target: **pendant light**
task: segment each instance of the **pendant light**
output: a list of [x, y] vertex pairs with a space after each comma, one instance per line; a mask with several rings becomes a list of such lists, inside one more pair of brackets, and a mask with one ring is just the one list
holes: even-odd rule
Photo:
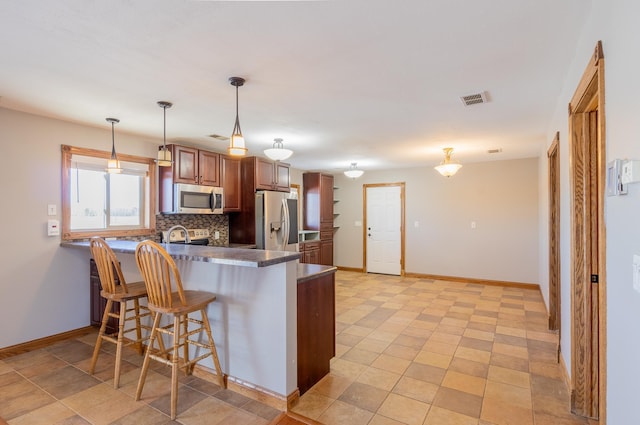
[[239, 121], [238, 106], [238, 87], [243, 86], [245, 82], [245, 79], [238, 77], [230, 77], [229, 80], [231, 85], [236, 87], [236, 117], [235, 122], [230, 141], [230, 144], [228, 148], [228, 153], [233, 156], [242, 156], [246, 155], [247, 151], [245, 144], [244, 138], [242, 134]]
[[286, 160], [288, 158], [293, 154], [292, 150], [284, 148], [283, 142], [282, 144], [283, 139], [279, 138], [275, 138], [274, 141], [273, 147], [268, 149], [264, 150], [265, 155], [271, 159], [271, 160], [278, 161]]
[[158, 166], [163, 167], [168, 167], [172, 166], [173, 161], [172, 160], [171, 151], [167, 149], [166, 142], [166, 109], [172, 107], [172, 103], [165, 101], [158, 101], [157, 104], [163, 109], [164, 121], [163, 146], [159, 150], [157, 156], [157, 161]]
[[451, 160], [451, 155], [454, 149], [449, 147], [443, 149], [445, 156], [444, 160], [437, 166], [433, 168], [437, 171], [443, 176], [448, 177], [452, 176], [457, 173], [457, 172], [462, 166], [461, 164]]
[[113, 118], [106, 118], [107, 122], [111, 123], [112, 129], [112, 150], [111, 157], [108, 161], [106, 171], [111, 174], [121, 173], [122, 171], [119, 160], [118, 161], [115, 148], [114, 127], [115, 123], [119, 123], [119, 119]]
[[357, 168], [357, 163], [353, 162], [350, 166], [348, 170], [344, 171], [344, 175], [350, 178], [355, 179], [363, 175], [364, 171], [360, 169]]

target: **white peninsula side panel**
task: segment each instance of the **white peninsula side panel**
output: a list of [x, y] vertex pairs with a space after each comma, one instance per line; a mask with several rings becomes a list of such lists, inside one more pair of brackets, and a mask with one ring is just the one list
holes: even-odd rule
[[[233, 380], [241, 384], [258, 388], [283, 397], [290, 395], [297, 389], [297, 306], [296, 261], [289, 261], [262, 267], [252, 267], [183, 260], [176, 260], [183, 282], [184, 289], [209, 291], [216, 294], [217, 300], [210, 304], [208, 313], [222, 369]], [[132, 254], [119, 254], [125, 278], [139, 280], [140, 276]], [[215, 370], [210, 357], [200, 362], [203, 366]]]

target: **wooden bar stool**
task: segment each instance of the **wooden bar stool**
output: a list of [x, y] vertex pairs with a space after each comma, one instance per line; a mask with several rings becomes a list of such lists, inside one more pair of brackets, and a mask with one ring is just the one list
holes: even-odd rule
[[[160, 244], [150, 241], [143, 241], [136, 247], [136, 261], [144, 280], [148, 295], [148, 307], [155, 314], [148, 348], [146, 352], [136, 392], [136, 400], [140, 399], [147, 373], [150, 359], [172, 366], [171, 389], [171, 420], [176, 418], [178, 384], [177, 379], [178, 368], [183, 367], [187, 375], [191, 374], [194, 366], [197, 362], [210, 356], [212, 357], [221, 387], [226, 388], [226, 378], [222, 373], [206, 310], [208, 305], [216, 299], [215, 294], [203, 291], [184, 290], [179, 272], [173, 259]], [[206, 350], [203, 354], [193, 359], [189, 359], [189, 344]], [[162, 334], [170, 335], [173, 341], [171, 354], [162, 343]], [[206, 332], [208, 342], [204, 343], [190, 338], [191, 336], [201, 334], [202, 330]], [[173, 322], [165, 326], [160, 325], [161, 317], [166, 314], [173, 317]], [[201, 320], [189, 317], [189, 313], [200, 312]], [[154, 349], [154, 341], [159, 341], [159, 351]], [[179, 348], [183, 349], [183, 359], [179, 355]]]
[[[142, 336], [142, 329], [151, 330], [150, 326], [142, 324], [141, 318], [152, 315], [146, 306], [140, 306], [139, 300], [146, 297], [147, 293], [144, 282], [126, 283], [122, 273], [120, 265], [114, 253], [105, 240], [99, 237], [93, 237], [90, 241], [90, 250], [96, 265], [101, 285], [100, 295], [107, 300], [89, 371], [90, 375], [94, 373], [102, 341], [106, 341], [116, 344], [116, 353], [114, 383], [115, 390], [119, 385], [122, 351], [122, 347], [135, 344], [138, 353], [142, 355], [142, 342], [148, 338]], [[109, 317], [117, 318], [118, 322], [118, 333], [107, 334], [106, 329]], [[119, 313], [112, 313], [112, 305], [115, 301], [120, 304]], [[135, 321], [135, 327], [126, 328], [125, 324], [130, 321]], [[125, 335], [135, 332], [135, 339], [125, 338]], [[133, 301], [133, 308], [127, 308], [127, 301]], [[115, 276], [117, 276], [120, 284], [116, 285]]]

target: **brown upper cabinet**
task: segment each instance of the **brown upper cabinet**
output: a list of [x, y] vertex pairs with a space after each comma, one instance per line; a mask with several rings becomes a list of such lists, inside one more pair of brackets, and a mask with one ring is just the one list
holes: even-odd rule
[[273, 161], [258, 157], [249, 157], [244, 160], [247, 166], [254, 168], [255, 188], [257, 190], [270, 190], [286, 192], [290, 192], [290, 165], [288, 164], [277, 161]]
[[202, 150], [190, 147], [175, 145], [169, 145], [172, 149], [172, 153], [174, 162], [173, 169], [173, 183], [179, 183], [196, 184], [210, 186], [220, 186], [220, 155], [219, 153]]
[[224, 189], [224, 212], [240, 212], [242, 207], [242, 199], [241, 168], [241, 159], [220, 154], [220, 166], [222, 185]]
[[159, 199], [160, 211], [170, 211], [173, 207], [172, 202], [173, 184], [178, 183], [195, 184], [208, 186], [223, 187], [224, 191], [224, 212], [241, 212], [242, 200], [241, 159], [218, 153], [180, 145], [171, 144], [166, 146], [171, 152], [174, 161], [171, 167], [159, 167]]

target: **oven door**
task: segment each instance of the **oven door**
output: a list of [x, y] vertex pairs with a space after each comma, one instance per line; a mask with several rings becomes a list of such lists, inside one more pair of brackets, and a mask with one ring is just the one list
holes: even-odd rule
[[182, 214], [214, 214], [213, 195], [215, 187], [197, 185], [183, 184], [174, 184], [174, 212]]

